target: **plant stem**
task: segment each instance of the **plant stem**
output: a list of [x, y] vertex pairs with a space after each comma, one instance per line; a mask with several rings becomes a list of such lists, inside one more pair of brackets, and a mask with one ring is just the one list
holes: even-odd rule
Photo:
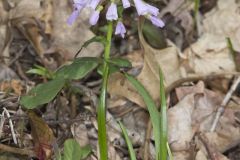
[[107, 61], [109, 60], [110, 56], [111, 43], [113, 28], [112, 22], [111, 21], [109, 22], [108, 23], [107, 42], [105, 47], [104, 58], [103, 71], [102, 80], [103, 78], [101, 91], [99, 105], [97, 109], [98, 131], [98, 139], [100, 154], [100, 160], [107, 160], [108, 158], [107, 140], [106, 123], [106, 104], [107, 86], [109, 74], [109, 67]]
[[161, 104], [160, 121], [160, 159], [162, 160], [166, 160], [168, 159], [167, 152], [168, 154], [167, 143], [167, 108], [165, 92], [164, 83], [163, 73], [160, 67], [159, 69], [160, 87], [160, 96]]

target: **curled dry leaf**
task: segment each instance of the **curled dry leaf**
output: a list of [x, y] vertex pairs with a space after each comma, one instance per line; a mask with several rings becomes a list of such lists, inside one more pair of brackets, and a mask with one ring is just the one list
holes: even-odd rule
[[43, 160], [44, 159], [49, 159], [53, 152], [54, 146], [56, 146], [56, 140], [54, 136], [53, 132], [51, 129], [42, 118], [38, 117], [33, 111], [28, 111], [28, 115], [31, 127], [31, 133], [34, 143], [36, 155], [37, 155], [39, 159]]
[[240, 50], [240, 22], [239, 5], [233, 0], [226, 1], [222, 0], [218, 0], [218, 4], [216, 9], [206, 15], [206, 17], [203, 21], [204, 34], [198, 39], [198, 41], [184, 51], [184, 54], [188, 56], [188, 60], [190, 65], [194, 71], [198, 74], [210, 74], [214, 72], [216, 73], [230, 71], [235, 71], [235, 65], [231, 54], [230, 54], [227, 46], [226, 37], [230, 37], [232, 41], [235, 50]]
[[[140, 34], [140, 38], [144, 51], [144, 62], [143, 67], [140, 73], [136, 78], [140, 81], [149, 92], [156, 102], [159, 98], [159, 65], [163, 71], [164, 75], [165, 85], [166, 87], [170, 85], [175, 81], [182, 77], [179, 55], [181, 55], [180, 51], [173, 43], [169, 42], [169, 47], [161, 50], [154, 49], [149, 45], [147, 43]], [[145, 105], [142, 99], [137, 92], [127, 80], [120, 74], [115, 74], [110, 77], [109, 83], [109, 91], [111, 95], [117, 95], [121, 97], [124, 97], [137, 104], [142, 107], [146, 106]]]
[[[240, 138], [240, 129], [238, 124], [236, 120], [236, 114], [240, 112], [240, 109], [233, 109], [227, 108], [225, 112], [221, 118], [216, 131], [212, 133], [208, 132], [211, 126], [215, 113], [216, 107], [221, 104], [222, 96], [216, 93], [209, 90], [205, 89], [203, 82], [199, 82], [196, 86], [190, 87], [184, 87], [177, 89], [177, 94], [180, 101], [174, 107], [169, 109], [168, 113], [169, 123], [168, 127], [169, 131], [169, 142], [173, 152], [179, 160], [184, 160], [191, 155], [190, 152], [190, 143], [195, 135], [199, 132], [204, 133], [207, 140], [205, 141], [209, 142], [208, 146], [212, 146], [217, 149], [214, 152], [218, 153], [220, 157], [224, 157], [221, 153], [225, 151], [239, 142]], [[199, 148], [206, 157], [208, 157], [208, 153], [203, 150], [207, 147], [199, 145], [201, 146]], [[198, 144], [201, 142], [197, 138], [196, 143]]]
[[224, 36], [222, 36], [211, 34], [204, 34], [199, 40], [188, 49], [184, 51], [184, 53], [189, 56], [188, 57], [189, 64], [195, 73], [195, 74], [204, 75], [208, 75], [214, 73], [219, 73], [235, 71], [235, 65], [233, 60], [229, 52], [229, 50], [227, 46], [226, 40]]
[[[240, 38], [239, 22], [235, 22], [236, 18], [240, 20], [240, 16], [237, 11], [238, 6], [234, 0], [231, 0], [229, 3], [223, 0], [219, 0], [217, 8], [219, 8], [207, 14], [203, 22], [204, 34], [200, 37], [198, 41], [185, 50], [182, 54], [177, 47], [169, 42], [169, 47], [165, 49], [159, 50], [155, 49], [148, 45], [141, 34], [139, 36], [144, 52], [144, 65], [142, 71], [136, 78], [145, 86], [155, 101], [159, 99], [159, 84], [158, 65], [162, 68], [165, 80], [165, 86], [167, 87], [176, 81], [186, 76], [207, 75], [214, 73], [218, 73], [235, 71], [235, 64], [229, 52], [225, 38], [230, 37], [234, 43], [232, 44], [238, 49]], [[125, 97], [141, 106], [145, 106], [142, 100], [127, 82], [126, 83], [123, 77], [117, 75], [116, 77], [112, 76], [113, 81], [110, 81], [110, 95], [117, 95], [121, 97]], [[180, 62], [184, 60], [179, 58], [185, 58], [184, 63]], [[235, 6], [233, 7], [226, 7], [226, 6]], [[124, 84], [122, 85], [114, 85], [116, 84]], [[224, 7], [224, 2], [227, 5]], [[187, 66], [191, 68], [186, 68]]]

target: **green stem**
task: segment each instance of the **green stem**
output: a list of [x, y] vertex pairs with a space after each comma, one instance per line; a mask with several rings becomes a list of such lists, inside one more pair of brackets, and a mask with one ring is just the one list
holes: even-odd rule
[[108, 158], [107, 140], [106, 123], [106, 104], [107, 86], [109, 74], [109, 67], [107, 61], [109, 60], [110, 56], [111, 43], [113, 28], [113, 26], [111, 20], [108, 24], [107, 41], [107, 43], [105, 47], [104, 57], [103, 72], [103, 79], [101, 91], [99, 106], [98, 105], [97, 111], [98, 117], [97, 115], [98, 125], [98, 135], [100, 154], [100, 160], [107, 160]]

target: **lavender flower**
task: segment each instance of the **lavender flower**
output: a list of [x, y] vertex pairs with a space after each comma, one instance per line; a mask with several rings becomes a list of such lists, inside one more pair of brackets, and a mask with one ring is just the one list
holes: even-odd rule
[[74, 10], [67, 20], [67, 23], [70, 25], [74, 24], [73, 23], [74, 21], [75, 23], [76, 19], [79, 15], [81, 11], [86, 5], [88, 0], [74, 0], [73, 6]]
[[135, 6], [137, 10], [138, 15], [141, 16], [139, 15], [144, 15], [148, 13], [149, 9], [149, 8], [146, 3], [141, 0], [134, 0]]
[[101, 0], [90, 0], [90, 3], [87, 5], [94, 10], [95, 10], [98, 5], [100, 1]]
[[80, 10], [86, 6], [88, 2], [88, 0], [73, 0], [73, 8], [76, 10]]
[[115, 35], [121, 35], [123, 39], [125, 36], [126, 30], [124, 24], [120, 21], [118, 21], [115, 32]]
[[[79, 15], [82, 9], [86, 7], [87, 6], [93, 9], [94, 11], [91, 16], [89, 20], [90, 25], [94, 25], [98, 22], [100, 11], [104, 8], [98, 4], [102, 1], [100, 0], [73, 0], [73, 6], [74, 10], [66, 22], [70, 25], [74, 22]], [[162, 28], [165, 25], [163, 21], [157, 17], [159, 13], [159, 9], [153, 6], [148, 4], [142, 0], [133, 0], [138, 14], [140, 16], [142, 15], [148, 18], [152, 23], [158, 27]], [[109, 7], [108, 8], [106, 15], [106, 19], [110, 21], [116, 20], [118, 19], [117, 6], [113, 1], [112, 1]], [[119, 34], [123, 37], [125, 36], [126, 30], [122, 22], [119, 21], [117, 24], [115, 34]], [[123, 8], [127, 8], [131, 6], [129, 0], [121, 0], [122, 2]]]
[[116, 4], [112, 2], [107, 11], [106, 15], [106, 19], [112, 21], [113, 20], [117, 20], [118, 18], [117, 8]]
[[125, 8], [125, 9], [130, 7], [130, 3], [129, 0], [122, 0], [123, 8]]
[[155, 16], [149, 16], [147, 17], [151, 20], [152, 24], [153, 24], [158, 27], [163, 28], [165, 25], [163, 21]]
[[153, 14], [151, 15], [157, 16], [159, 13], [159, 9], [151, 5], [147, 4], [146, 4], [148, 8], [148, 13]]
[[98, 22], [99, 18], [100, 11], [99, 10], [95, 10], [89, 20], [89, 23], [92, 25], [94, 25]]
[[72, 25], [76, 20], [79, 15], [80, 11], [78, 10], [73, 11], [72, 13], [67, 20], [67, 24], [70, 25]]

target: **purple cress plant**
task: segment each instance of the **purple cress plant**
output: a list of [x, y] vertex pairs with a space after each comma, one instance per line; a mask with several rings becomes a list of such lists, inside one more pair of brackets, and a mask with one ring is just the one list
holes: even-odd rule
[[[71, 25], [75, 22], [80, 13], [83, 8], [89, 7], [92, 11], [91, 18], [90, 16], [89, 23], [92, 25], [96, 25], [99, 19], [100, 12], [103, 10], [103, 6], [101, 6], [101, 1], [103, 0], [73, 0], [73, 9], [74, 9], [72, 13], [67, 20], [67, 24]], [[134, 3], [136, 9], [139, 16], [144, 16], [152, 22], [152, 24], [158, 27], [163, 28], [165, 24], [164, 23], [160, 18], [158, 18], [159, 13], [159, 9], [149, 4], [148, 4], [142, 0], [132, 0]], [[111, 0], [111, 3], [107, 9], [106, 18], [109, 21], [118, 21], [116, 27], [115, 31], [115, 35], [120, 35], [123, 39], [125, 36], [126, 30], [124, 26], [124, 25], [119, 18], [117, 10], [117, 5], [115, 2], [115, 0]], [[123, 8], [125, 9], [130, 7], [131, 5], [129, 0], [121, 0]]]

